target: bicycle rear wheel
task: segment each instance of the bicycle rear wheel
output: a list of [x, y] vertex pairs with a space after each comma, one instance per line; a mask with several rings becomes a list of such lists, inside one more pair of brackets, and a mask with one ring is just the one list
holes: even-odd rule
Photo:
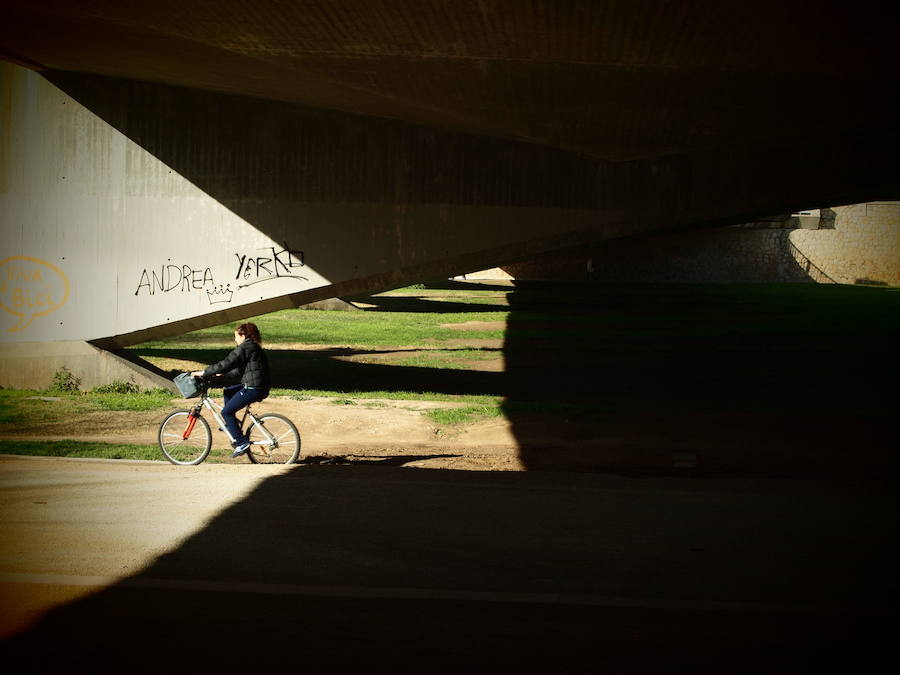
[[179, 410], [168, 415], [161, 423], [158, 434], [158, 440], [161, 450], [169, 461], [178, 465], [196, 465], [205, 460], [210, 451], [212, 443], [212, 435], [208, 422], [201, 416], [196, 418], [189, 434], [185, 437], [191, 421], [191, 410]]
[[248, 437], [251, 444], [246, 454], [252, 463], [267, 464], [271, 463], [286, 464], [296, 463], [301, 449], [301, 437], [295, 425], [285, 416], [274, 413], [269, 413], [258, 417], [259, 422], [265, 429], [266, 433], [255, 424], [251, 424], [248, 430]]

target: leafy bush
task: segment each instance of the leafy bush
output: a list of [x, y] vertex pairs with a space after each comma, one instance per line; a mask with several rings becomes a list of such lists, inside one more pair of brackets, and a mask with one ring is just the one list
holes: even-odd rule
[[81, 379], [76, 376], [64, 366], [61, 366], [53, 376], [53, 380], [48, 391], [68, 393], [78, 392], [80, 388]]

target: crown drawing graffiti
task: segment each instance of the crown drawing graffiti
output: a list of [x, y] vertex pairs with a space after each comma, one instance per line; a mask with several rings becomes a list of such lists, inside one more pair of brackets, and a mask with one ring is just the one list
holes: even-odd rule
[[211, 289], [207, 288], [206, 293], [208, 298], [209, 304], [215, 304], [228, 303], [232, 301], [233, 292], [229, 284], [224, 286], [221, 285], [215, 286]]

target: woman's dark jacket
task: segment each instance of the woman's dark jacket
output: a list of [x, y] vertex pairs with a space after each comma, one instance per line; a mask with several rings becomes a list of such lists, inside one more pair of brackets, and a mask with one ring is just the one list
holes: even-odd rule
[[226, 358], [219, 362], [209, 366], [204, 371], [204, 376], [209, 376], [221, 373], [228, 375], [240, 375], [242, 384], [246, 386], [266, 390], [270, 389], [270, 377], [267, 357], [261, 346], [249, 339], [245, 339], [242, 343], [235, 348]]

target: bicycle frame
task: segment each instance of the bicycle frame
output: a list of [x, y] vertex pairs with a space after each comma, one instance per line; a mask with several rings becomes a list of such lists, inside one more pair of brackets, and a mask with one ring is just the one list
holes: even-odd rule
[[[237, 441], [229, 431], [221, 413], [222, 409], [217, 403], [204, 392], [199, 402], [192, 407], [189, 423], [181, 438], [186, 439], [190, 436], [196, 422], [196, 418], [200, 416], [202, 408], [206, 408], [212, 415], [222, 430], [233, 444]], [[274, 438], [251, 410], [248, 405], [239, 421], [239, 425], [242, 430], [249, 415], [252, 425], [258, 428], [267, 440], [264, 444], [256, 441], [255, 445], [272, 445], [276, 442]]]
[[[237, 450], [232, 455], [232, 459], [243, 454], [254, 464], [297, 464], [301, 449], [301, 435], [294, 422], [282, 414], [265, 410], [256, 413], [245, 400], [237, 399], [242, 404], [236, 412], [237, 419], [229, 420], [232, 429], [228, 430], [224, 410], [229, 407], [227, 402], [220, 403], [210, 397], [210, 387], [204, 382], [200, 382], [199, 392], [189, 392], [194, 399], [187, 410], [183, 409], [171, 412], [160, 423], [157, 438], [161, 451], [172, 464], [187, 466], [200, 464], [210, 455], [214, 442], [222, 443], [214, 437], [214, 425], [204, 413], [204, 407], [218, 424], [219, 429]], [[246, 435], [249, 446], [243, 445]]]

